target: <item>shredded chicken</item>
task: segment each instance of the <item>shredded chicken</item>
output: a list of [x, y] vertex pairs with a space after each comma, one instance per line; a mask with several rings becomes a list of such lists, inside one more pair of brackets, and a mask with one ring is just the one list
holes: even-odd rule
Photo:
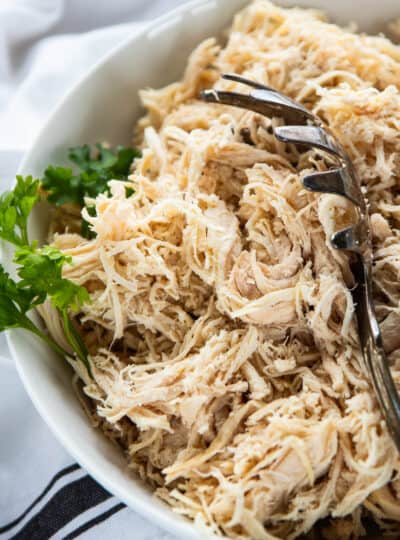
[[[273, 137], [271, 127], [280, 122], [247, 111], [198, 101], [201, 88], [241, 89], [236, 83], [219, 79], [222, 72], [235, 73], [275, 88], [300, 101], [330, 126], [352, 159], [368, 195], [374, 241], [374, 285], [376, 306], [394, 377], [400, 388], [400, 49], [385, 38], [355, 34], [328, 23], [320, 12], [276, 7], [266, 0], [257, 0], [237, 14], [225, 45], [208, 38], [191, 54], [183, 80], [160, 90], [146, 89], [140, 95], [148, 114], [137, 124], [135, 141], [142, 146], [143, 157], [135, 162], [128, 184], [136, 191], [129, 197], [123, 181], [110, 182], [111, 193], [97, 196], [95, 217], [83, 214], [97, 235], [90, 241], [70, 232], [54, 235], [54, 244], [72, 257], [74, 264], [67, 268], [64, 276], [88, 288], [92, 300], [75, 319], [91, 354], [93, 380], [79, 368], [84, 391], [101, 426], [115, 435], [126, 451], [129, 466], [154, 486], [155, 492], [176, 511], [192, 519], [204, 531], [239, 540], [294, 539], [320, 526], [324, 538], [359, 538], [373, 520], [384, 534], [400, 537], [400, 461], [384, 423], [360, 355], [350, 290], [353, 280], [346, 255], [330, 248], [330, 233], [354, 219], [353, 205], [336, 196], [311, 194], [302, 188], [301, 179], [307, 173], [328, 167], [321, 154], [284, 145]], [[64, 344], [62, 333], [48, 305], [41, 311], [56, 339]]]

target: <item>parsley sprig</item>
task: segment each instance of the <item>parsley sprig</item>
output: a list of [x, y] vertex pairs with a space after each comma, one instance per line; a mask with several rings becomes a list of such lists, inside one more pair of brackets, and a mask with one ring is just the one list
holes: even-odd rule
[[78, 311], [83, 304], [89, 301], [89, 295], [86, 289], [62, 277], [62, 268], [65, 263], [72, 264], [72, 259], [52, 246], [45, 246], [39, 249], [34, 245], [21, 248], [16, 251], [14, 261], [20, 266], [17, 272], [21, 279], [18, 283], [19, 287], [36, 294], [43, 302], [48, 297], [52, 305], [58, 310], [62, 320], [66, 337], [78, 357], [89, 371], [89, 364], [87, 360], [87, 351], [74, 326], [69, 317], [69, 311]]
[[126, 180], [132, 163], [135, 158], [140, 157], [140, 151], [134, 148], [127, 148], [119, 145], [115, 149], [96, 144], [97, 151], [96, 156], [89, 145], [84, 145], [80, 147], [71, 148], [69, 152], [69, 159], [80, 169], [76, 174], [68, 167], [48, 166], [41, 181], [42, 187], [47, 193], [47, 200], [56, 205], [62, 205], [68, 203], [84, 206], [86, 197], [95, 198], [98, 194], [109, 191], [108, 182], [113, 179]]
[[33, 207], [38, 199], [38, 194], [39, 180], [35, 180], [30, 176], [24, 178], [17, 176], [16, 181], [16, 185], [13, 191], [3, 193], [0, 197], [0, 237], [9, 242], [17, 246], [22, 246], [28, 244], [27, 223], [28, 217]]
[[[68, 158], [76, 165], [78, 173], [67, 167], [51, 166], [47, 167], [41, 180], [18, 176], [14, 190], [0, 195], [0, 238], [14, 245], [16, 249], [14, 259], [17, 266], [18, 281], [14, 281], [0, 264], [0, 332], [12, 328], [23, 328], [38, 336], [60, 354], [64, 356], [69, 354], [48, 335], [38, 329], [28, 316], [29, 311], [48, 300], [60, 315], [66, 337], [76, 356], [86, 367], [90, 375], [90, 365], [87, 351], [70, 317], [70, 312], [78, 312], [82, 305], [90, 300], [86, 289], [61, 276], [64, 264], [72, 264], [71, 258], [52, 246], [38, 247], [36, 242], [28, 243], [28, 218], [41, 193], [45, 195], [50, 203], [60, 206], [69, 203], [84, 207], [86, 197], [94, 198], [100, 193], [109, 192], [108, 182], [113, 179], [127, 180], [132, 161], [141, 155], [137, 149], [119, 146], [113, 149], [97, 143], [95, 152], [88, 144], [70, 149]], [[88, 223], [82, 220], [82, 234], [88, 238], [94, 235]], [[95, 215], [95, 206], [89, 205], [87, 209], [89, 215]], [[133, 193], [132, 188], [128, 186], [129, 196]]]
[[5, 272], [4, 268], [0, 266], [0, 332], [12, 328], [21, 328], [29, 331], [38, 336], [60, 355], [65, 356], [69, 354], [51, 338], [37, 327], [29, 318], [26, 314], [33, 308], [42, 303], [42, 299], [34, 290], [27, 288], [23, 288], [16, 282]]
[[74, 326], [69, 317], [69, 311], [78, 311], [82, 304], [89, 301], [89, 295], [86, 289], [62, 277], [63, 264], [72, 264], [71, 258], [61, 252], [57, 248], [50, 246], [44, 246], [39, 248], [36, 242], [29, 244], [27, 234], [27, 225], [29, 215], [35, 203], [39, 198], [39, 182], [31, 177], [18, 177], [14, 190], [3, 194], [0, 200], [3, 205], [7, 204], [8, 217], [0, 216], [0, 237], [15, 245], [16, 249], [14, 259], [17, 266], [18, 282], [14, 281], [0, 264], [0, 331], [12, 328], [22, 328], [31, 332], [40, 337], [56, 351], [64, 356], [68, 354], [49, 336], [36, 327], [26, 314], [32, 309], [49, 299], [51, 303], [58, 311], [61, 317], [66, 337], [75, 353], [90, 373], [90, 368], [87, 351]]

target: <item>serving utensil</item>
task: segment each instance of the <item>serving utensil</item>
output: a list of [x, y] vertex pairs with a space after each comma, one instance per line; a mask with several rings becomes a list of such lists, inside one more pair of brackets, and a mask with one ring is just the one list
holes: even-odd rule
[[276, 90], [236, 75], [226, 74], [222, 78], [248, 85], [252, 90], [245, 94], [214, 89], [204, 90], [201, 94], [201, 98], [206, 101], [248, 109], [268, 117], [281, 117], [286, 125], [273, 128], [274, 136], [280, 141], [322, 150], [334, 160], [335, 166], [326, 171], [307, 174], [302, 180], [304, 187], [311, 192], [336, 194], [344, 197], [353, 203], [357, 211], [358, 220], [355, 224], [334, 233], [329, 240], [335, 249], [351, 253], [350, 265], [356, 284], [351, 290], [355, 307], [361, 351], [387, 425], [394, 442], [400, 452], [400, 398], [390, 371], [387, 358], [383, 348], [382, 338], [374, 309], [372, 293], [372, 244], [367, 202], [364, 197], [358, 176], [348, 155], [327, 127], [315, 116], [298, 103]]

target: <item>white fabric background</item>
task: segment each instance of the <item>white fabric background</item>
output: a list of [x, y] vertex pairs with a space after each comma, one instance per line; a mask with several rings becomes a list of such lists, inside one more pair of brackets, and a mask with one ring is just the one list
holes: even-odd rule
[[[185, 0], [0, 0], [0, 192], [8, 188], [15, 174], [19, 161], [54, 106], [60, 98], [100, 56], [137, 29], [137, 25], [151, 19], [183, 2]], [[22, 387], [9, 356], [4, 336], [0, 337], [0, 526], [18, 516], [33, 500], [57, 471], [73, 462], [72, 458], [63, 450], [34, 409]], [[174, 540], [169, 536], [128, 509], [124, 509], [82, 536], [88, 539]]]

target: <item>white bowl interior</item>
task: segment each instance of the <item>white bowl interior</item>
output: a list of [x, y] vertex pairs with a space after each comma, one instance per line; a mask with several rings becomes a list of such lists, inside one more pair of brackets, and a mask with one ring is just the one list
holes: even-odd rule
[[[66, 151], [70, 146], [107, 140], [112, 144], [129, 142], [134, 122], [140, 113], [138, 90], [147, 86], [158, 87], [180, 78], [189, 52], [204, 38], [217, 34], [229, 24], [233, 14], [246, 2], [242, 0], [191, 1], [158, 20], [110, 53], [108, 57], [92, 68], [90, 72], [66, 97], [54, 112], [21, 165], [19, 173], [40, 176], [48, 163], [61, 164], [65, 161]], [[204, 534], [197, 532], [191, 524], [174, 514], [165, 506], [154, 498], [147, 488], [127, 470], [124, 456], [97, 431], [91, 427], [74, 394], [71, 384], [71, 372], [65, 363], [34, 338], [24, 332], [16, 330], [9, 333], [9, 344], [23, 382], [35, 406], [66, 449], [103, 485], [127, 504], [166, 529], [187, 540], [205, 538]], [[400, 15], [400, 5], [397, 0], [363, 0], [361, 9], [347, 0], [281, 0], [278, 4], [320, 8], [327, 11], [334, 20], [344, 24], [354, 20], [363, 30], [379, 31], [384, 23]], [[31, 221], [31, 238], [44, 239], [46, 226], [43, 212], [38, 210]]]

